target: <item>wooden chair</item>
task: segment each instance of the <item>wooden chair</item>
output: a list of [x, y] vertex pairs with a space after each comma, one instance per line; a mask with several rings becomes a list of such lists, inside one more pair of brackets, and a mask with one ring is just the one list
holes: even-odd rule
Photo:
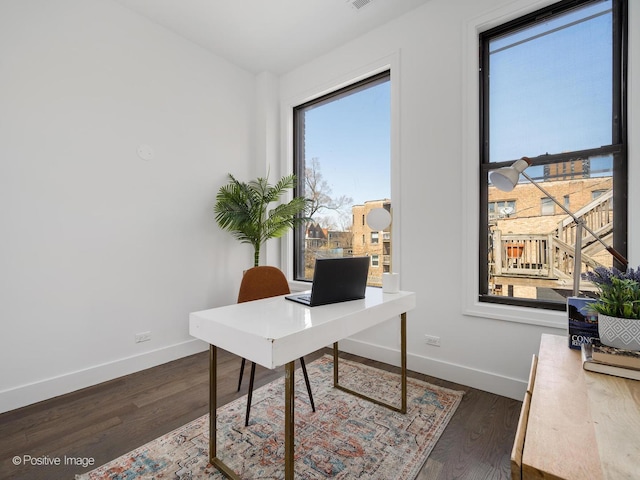
[[[245, 272], [240, 287], [237, 303], [241, 303], [290, 293], [289, 285], [282, 271], [277, 268], [269, 266], [258, 266], [250, 269]], [[252, 362], [251, 368], [249, 389], [245, 422], [245, 426], [248, 426], [252, 399], [256, 364]], [[315, 413], [315, 407], [305, 363], [303, 357], [299, 357], [312, 409]], [[240, 391], [246, 359], [242, 359], [237, 392]]]

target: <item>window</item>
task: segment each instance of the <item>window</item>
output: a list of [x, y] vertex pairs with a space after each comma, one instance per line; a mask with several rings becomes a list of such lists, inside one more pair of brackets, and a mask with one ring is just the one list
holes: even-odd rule
[[504, 218], [512, 216], [516, 214], [516, 200], [495, 200], [488, 203], [489, 220], [493, 220], [499, 218]]
[[592, 193], [592, 199], [594, 200], [606, 193], [608, 191], [599, 189], [600, 190], [593, 190]]
[[555, 204], [551, 198], [547, 197], [543, 197], [542, 199], [541, 197], [541, 215], [543, 216], [554, 215], [555, 213]]
[[[368, 226], [366, 220], [368, 213], [375, 208], [391, 209], [390, 189], [391, 129], [391, 101], [390, 72], [386, 71], [293, 108], [294, 140], [294, 172], [297, 178], [296, 194], [309, 198], [311, 223], [294, 231], [294, 280], [308, 281], [312, 279], [316, 258], [350, 256], [377, 256], [376, 262], [370, 266], [368, 285], [382, 286], [382, 272], [391, 270], [391, 229], [385, 229], [382, 235]], [[310, 240], [309, 232], [326, 231], [332, 241], [321, 245]]]
[[[604, 241], [626, 256], [627, 230], [626, 218], [627, 174], [625, 103], [626, 41], [626, 0], [579, 0], [560, 2], [480, 34], [481, 73], [480, 78], [480, 239], [479, 280], [480, 301], [562, 310], [566, 308], [566, 297], [571, 294], [573, 270], [575, 223], [548, 196], [552, 196], [581, 217], [602, 235]], [[538, 189], [523, 178], [512, 192], [501, 192], [489, 182], [489, 171], [512, 164], [524, 155], [534, 160], [526, 173], [546, 190], [547, 197], [541, 197]], [[583, 241], [581, 272], [600, 265], [621, 267], [599, 243]], [[509, 205], [505, 196], [518, 207], [517, 215], [503, 215]]]

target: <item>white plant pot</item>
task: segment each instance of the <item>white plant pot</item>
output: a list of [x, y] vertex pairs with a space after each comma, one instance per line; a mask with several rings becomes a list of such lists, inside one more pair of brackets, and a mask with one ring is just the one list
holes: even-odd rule
[[598, 331], [601, 343], [605, 345], [635, 351], [640, 351], [640, 320], [636, 319], [627, 319], [598, 314]]

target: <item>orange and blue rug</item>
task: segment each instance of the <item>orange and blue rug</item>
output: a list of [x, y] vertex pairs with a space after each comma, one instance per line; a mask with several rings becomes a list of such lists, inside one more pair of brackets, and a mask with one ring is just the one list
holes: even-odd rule
[[[317, 480], [322, 479], [414, 479], [419, 472], [462, 399], [463, 392], [442, 388], [411, 378], [407, 378], [407, 414], [401, 414], [333, 388], [333, 357], [325, 356], [307, 365], [317, 412], [311, 411], [301, 373], [296, 372], [295, 435], [295, 479]], [[284, 379], [279, 379], [254, 391], [250, 425], [244, 426], [246, 395], [218, 409], [218, 456], [244, 479], [278, 479], [284, 477]], [[205, 415], [88, 473], [77, 476], [77, 480], [190, 479], [224, 479], [223, 475], [208, 463], [209, 417]], [[391, 404], [398, 404], [400, 397], [400, 376], [346, 360], [340, 360], [340, 384]]]

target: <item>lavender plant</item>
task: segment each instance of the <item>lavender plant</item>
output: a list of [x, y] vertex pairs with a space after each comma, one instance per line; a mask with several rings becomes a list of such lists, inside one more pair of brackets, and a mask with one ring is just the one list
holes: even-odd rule
[[593, 270], [582, 275], [583, 279], [591, 282], [598, 288], [599, 294], [597, 302], [590, 304], [590, 308], [601, 314], [615, 317], [631, 319], [640, 319], [640, 267], [635, 270], [632, 268], [624, 272], [614, 268], [598, 267]]

